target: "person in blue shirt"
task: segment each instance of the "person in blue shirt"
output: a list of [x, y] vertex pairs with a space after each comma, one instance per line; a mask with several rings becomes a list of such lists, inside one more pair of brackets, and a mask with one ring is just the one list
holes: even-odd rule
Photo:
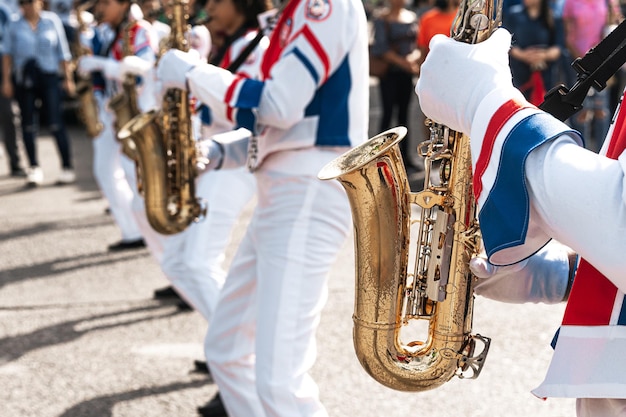
[[63, 87], [69, 95], [74, 95], [74, 85], [71, 70], [71, 55], [61, 20], [56, 14], [42, 10], [42, 0], [20, 0], [21, 15], [10, 23], [3, 39], [4, 46], [3, 65], [2, 94], [6, 97], [16, 97], [20, 108], [22, 133], [30, 165], [28, 172], [28, 186], [37, 186], [43, 182], [43, 174], [37, 158], [36, 145], [37, 124], [36, 119], [36, 101], [41, 98], [48, 120], [48, 126], [55, 140], [61, 158], [62, 170], [57, 183], [66, 184], [74, 182], [75, 178], [72, 164], [70, 142], [63, 123], [61, 102], [62, 94], [58, 75], [61, 71], [64, 77]]
[[[23, 177], [27, 174], [21, 167], [19, 154], [17, 145], [15, 123], [14, 119], [15, 115], [13, 111], [12, 102], [11, 98], [0, 94], [0, 129], [2, 132], [4, 144], [9, 160], [10, 175], [13, 177]], [[3, 54], [3, 44], [2, 39], [4, 34], [13, 15], [12, 11], [4, 4], [0, 2], [0, 61]], [[2, 69], [0, 65], [0, 77], [2, 77]]]

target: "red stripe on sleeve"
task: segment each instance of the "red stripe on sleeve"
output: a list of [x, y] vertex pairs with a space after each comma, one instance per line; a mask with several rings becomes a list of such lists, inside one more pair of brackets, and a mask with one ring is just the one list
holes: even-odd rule
[[622, 99], [622, 102], [611, 138], [607, 151], [606, 156], [613, 159], [617, 159], [620, 155], [626, 148], [626, 110], [624, 107], [624, 102]]
[[482, 145], [480, 154], [477, 160], [473, 181], [474, 194], [478, 200], [483, 187], [482, 181], [482, 177], [488, 166], [496, 139], [505, 124], [514, 114], [523, 109], [531, 107], [530, 105], [511, 99], [502, 105], [495, 113], [492, 117], [488, 125]]
[[224, 101], [227, 106], [226, 115], [229, 121], [233, 122], [233, 109], [230, 104], [234, 95], [237, 85], [245, 78], [235, 74], [235, 78], [227, 90], [224, 99]]
[[321, 81], [323, 82], [327, 79], [330, 69], [330, 60], [325, 50], [313, 32], [309, 28], [307, 24], [302, 28], [301, 32], [307, 40], [313, 49], [320, 60], [324, 68], [324, 79]]

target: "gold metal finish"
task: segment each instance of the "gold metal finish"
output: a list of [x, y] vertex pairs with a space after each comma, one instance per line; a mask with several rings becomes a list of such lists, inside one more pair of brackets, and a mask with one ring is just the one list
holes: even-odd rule
[[[79, 106], [78, 111], [79, 118], [85, 126], [88, 136], [93, 139], [101, 133], [104, 127], [102, 123], [99, 119], [99, 108], [94, 94], [93, 83], [91, 74], [87, 75], [83, 75], [77, 72], [75, 76], [76, 78], [76, 91]], [[82, 56], [91, 55], [91, 51], [80, 43], [80, 34], [87, 30], [87, 26], [82, 17], [82, 13], [93, 5], [95, 1], [91, 1], [80, 5], [76, 9], [76, 18], [78, 24], [76, 38], [72, 48], [73, 64], [75, 69], [78, 61]]]
[[[206, 208], [195, 195], [196, 163], [196, 145], [192, 135], [190, 105], [187, 92], [179, 89], [170, 89], [166, 93], [161, 110], [138, 115], [125, 124], [117, 136], [126, 143], [135, 155], [142, 185], [148, 221], [155, 231], [166, 235], [178, 233], [184, 230], [194, 221], [198, 220], [206, 214]], [[171, 23], [170, 48], [188, 50], [186, 33], [188, 32], [187, 17], [187, 2], [178, 0], [171, 5], [172, 15]]]
[[[411, 192], [398, 144], [406, 134], [406, 128], [400, 127], [383, 132], [326, 165], [318, 175], [321, 180], [338, 179], [345, 189], [351, 206], [354, 226], [356, 276], [353, 338], [356, 354], [364, 369], [376, 380], [387, 387], [404, 391], [423, 391], [438, 387], [456, 375], [462, 378], [477, 378], [481, 371], [490, 345], [490, 338], [471, 334], [473, 311], [473, 287], [475, 280], [469, 269], [469, 259], [480, 249], [480, 236], [472, 187], [472, 171], [469, 138], [444, 126], [430, 122], [430, 139], [420, 145], [419, 150], [425, 161], [425, 189], [417, 194]], [[463, 0], [451, 31], [453, 37], [461, 42], [475, 43], [486, 39], [499, 26], [501, 5], [495, 0]], [[420, 212], [419, 219], [412, 220], [412, 205]], [[431, 171], [439, 170], [438, 180], [431, 180]], [[408, 268], [411, 257], [413, 261], [413, 271]], [[411, 234], [417, 242], [411, 243]]]
[[[132, 74], [127, 74], [122, 83], [122, 91], [112, 98], [109, 102], [109, 107], [115, 115], [115, 126], [116, 136], [122, 143], [122, 152], [131, 159], [136, 160], [137, 156], [134, 152], [131, 144], [127, 141], [120, 138], [119, 133], [124, 126], [134, 117], [140, 114], [138, 102], [136, 76]], [[134, 21], [129, 20], [123, 29], [122, 54], [125, 57], [134, 55], [133, 47], [130, 37], [130, 30]]]

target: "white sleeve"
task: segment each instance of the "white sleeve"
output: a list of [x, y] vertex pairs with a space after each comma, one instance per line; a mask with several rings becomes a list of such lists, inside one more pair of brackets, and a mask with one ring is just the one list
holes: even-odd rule
[[[255, 129], [257, 125], [270, 126], [286, 130], [301, 120], [316, 91], [341, 64], [348, 54], [358, 33], [352, 20], [346, 18], [350, 12], [350, 4], [346, 1], [336, 1], [332, 3], [333, 12], [323, 19], [306, 18], [306, 10], [299, 5], [294, 14], [291, 31], [278, 60], [272, 67], [266, 81], [260, 81], [243, 78], [232, 74], [225, 70], [209, 65], [202, 65], [189, 72], [187, 76], [191, 92], [215, 112], [223, 112], [228, 118], [249, 129]], [[282, 28], [278, 27], [274, 30], [280, 33]]]
[[626, 163], [626, 153], [622, 153], [618, 160], [610, 159], [587, 150], [578, 145], [569, 135], [564, 135], [554, 140], [543, 144], [530, 154], [526, 162], [526, 176], [529, 186], [530, 200], [534, 210], [538, 213], [537, 220], [546, 233], [571, 248], [593, 265], [625, 293], [626, 291], [626, 211], [626, 185], [625, 181]]

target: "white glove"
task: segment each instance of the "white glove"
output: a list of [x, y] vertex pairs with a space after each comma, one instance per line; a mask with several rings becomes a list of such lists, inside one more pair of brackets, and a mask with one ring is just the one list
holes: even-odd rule
[[174, 88], [186, 90], [186, 74], [201, 62], [196, 51], [185, 52], [174, 49], [169, 49], [160, 59], [157, 68], [157, 78], [161, 81], [163, 90]]
[[224, 155], [223, 146], [218, 142], [212, 139], [204, 139], [197, 142], [196, 147], [198, 156], [196, 166], [199, 173], [203, 172], [218, 169], [221, 167]]
[[474, 257], [470, 260], [469, 267], [472, 272], [479, 280], [475, 287], [475, 293], [494, 300], [510, 303], [540, 302], [550, 304], [562, 302], [570, 285], [570, 265], [569, 258], [571, 251], [560, 243], [553, 241], [529, 258], [518, 263], [506, 266], [494, 266], [488, 262], [484, 253]]
[[443, 35], [435, 35], [429, 44], [430, 50], [424, 63], [421, 68], [421, 73], [416, 88], [422, 110], [426, 116], [455, 130], [469, 135], [474, 116], [481, 101], [492, 91], [498, 89], [509, 89], [516, 91], [512, 84], [512, 77], [509, 65], [509, 51], [511, 43], [511, 35], [506, 29], [497, 29], [489, 38], [481, 43], [472, 45], [456, 41]]
[[79, 58], [77, 65], [77, 69], [78, 73], [82, 76], [87, 76], [96, 71], [102, 71], [106, 62], [109, 58], [98, 56], [86, 55]]
[[120, 64], [120, 72], [122, 75], [131, 74], [144, 77], [154, 66], [154, 63], [141, 58], [135, 55], [124, 57]]

